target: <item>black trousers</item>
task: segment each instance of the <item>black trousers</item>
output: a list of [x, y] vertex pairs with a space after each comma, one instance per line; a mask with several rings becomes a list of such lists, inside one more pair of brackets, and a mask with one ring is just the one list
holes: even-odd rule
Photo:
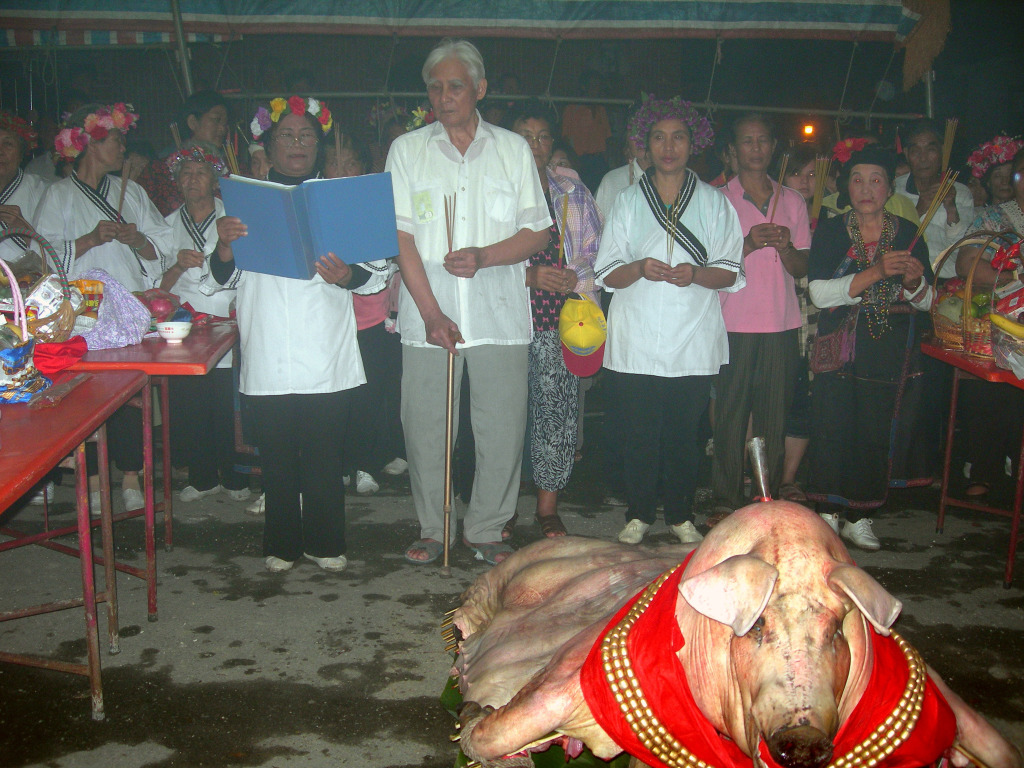
[[744, 505], [743, 474], [747, 425], [752, 414], [754, 436], [763, 436], [766, 442], [767, 466], [772, 495], [776, 495], [782, 475], [784, 456], [785, 422], [791, 406], [799, 361], [797, 329], [775, 333], [729, 333], [729, 363], [722, 367], [715, 381], [716, 392], [712, 484], [715, 504], [735, 509]]
[[305, 553], [319, 557], [334, 557], [345, 553], [345, 491], [343, 483], [342, 460], [350, 409], [350, 391], [323, 394], [294, 394], [267, 396], [244, 396], [255, 418], [258, 444], [260, 451], [266, 504], [263, 548], [264, 556], [272, 555], [288, 561], [295, 561]]
[[188, 465], [188, 484], [200, 491], [208, 490], [220, 484], [232, 491], [247, 487], [247, 478], [235, 470], [236, 459], [234, 447], [234, 380], [232, 368], [217, 368], [202, 376], [179, 376], [170, 378], [170, 414], [172, 433], [180, 436], [177, 443], [172, 439], [175, 465]]
[[400, 412], [402, 365], [401, 339], [398, 335], [386, 331], [383, 323], [356, 332], [367, 383], [350, 391], [351, 413], [345, 457], [345, 474], [354, 475], [355, 469], [375, 474], [387, 463], [397, 457], [405, 457], [405, 451]]
[[[107, 422], [108, 449], [110, 460], [123, 472], [140, 472], [143, 468], [142, 412], [140, 408], [126, 404], [113, 413]], [[89, 475], [96, 475], [98, 466], [95, 443], [88, 443], [87, 448], [87, 470]]]
[[664, 503], [666, 525], [677, 525], [692, 518], [692, 504], [703, 446], [700, 442], [699, 427], [710, 398], [711, 376], [665, 377], [605, 371], [614, 407], [618, 412], [617, 421], [620, 425], [627, 504], [626, 520], [637, 518], [648, 524], [655, 522], [659, 485]]

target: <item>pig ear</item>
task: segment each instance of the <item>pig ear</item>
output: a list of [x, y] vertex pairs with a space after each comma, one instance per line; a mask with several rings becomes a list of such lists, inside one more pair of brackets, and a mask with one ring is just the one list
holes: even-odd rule
[[752, 555], [737, 555], [729, 558], [709, 569], [682, 582], [679, 589], [683, 597], [690, 606], [702, 615], [731, 627], [737, 636], [743, 636], [748, 632], [767, 605], [779, 574], [775, 567]]
[[829, 577], [829, 585], [834, 589], [842, 591], [850, 598], [879, 634], [886, 636], [890, 634], [889, 629], [896, 619], [902, 608], [902, 603], [890, 594], [865, 571], [855, 566], [842, 564], [834, 568]]

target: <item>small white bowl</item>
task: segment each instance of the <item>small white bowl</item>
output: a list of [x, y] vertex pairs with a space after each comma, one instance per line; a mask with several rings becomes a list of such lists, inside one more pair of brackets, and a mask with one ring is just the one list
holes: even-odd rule
[[157, 330], [160, 336], [169, 343], [181, 343], [190, 333], [192, 326], [192, 322], [162, 322], [157, 324]]

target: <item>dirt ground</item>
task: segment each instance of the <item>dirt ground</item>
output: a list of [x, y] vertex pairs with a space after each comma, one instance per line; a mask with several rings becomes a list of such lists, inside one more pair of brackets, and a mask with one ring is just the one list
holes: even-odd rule
[[[119, 576], [121, 653], [102, 656], [106, 720], [91, 721], [86, 679], [37, 669], [0, 664], [0, 766], [158, 768], [205, 766], [350, 766], [446, 768], [454, 763], [453, 722], [438, 702], [451, 665], [438, 629], [443, 615], [484, 567], [462, 546], [454, 550], [452, 578], [442, 579], [437, 567], [407, 564], [401, 552], [419, 534], [406, 476], [378, 478], [383, 488], [377, 495], [347, 497], [350, 568], [334, 575], [306, 562], [281, 575], [264, 571], [261, 554], [262, 519], [244, 514], [244, 504], [220, 495], [189, 504], [175, 503], [175, 549], [158, 551], [159, 621], [147, 622], [144, 582]], [[906, 605], [897, 627], [954, 688], [1018, 746], [1024, 747], [1024, 564], [1018, 556], [1018, 578], [1011, 590], [1002, 588], [1009, 520], [959, 511], [951, 512], [942, 535], [935, 532], [937, 492], [928, 490], [898, 493], [891, 509], [875, 518], [882, 552], [854, 552], [855, 559]], [[33, 546], [0, 557], [0, 610], [74, 595], [79, 586], [76, 560]], [[82, 612], [76, 609], [0, 624], [0, 649], [76, 661], [85, 660]], [[612, 539], [623, 523], [623, 509], [606, 504], [601, 462], [589, 447], [564, 497], [563, 518], [571, 533]], [[117, 551], [130, 563], [141, 564], [142, 523], [128, 520], [116, 526]], [[521, 494], [515, 544], [522, 546], [541, 537], [532, 513], [535, 500], [529, 487]], [[41, 508], [27, 506], [7, 512], [0, 522], [30, 529], [40, 524]], [[58, 521], [72, 520], [70, 486], [60, 486], [52, 513]], [[647, 536], [650, 543], [669, 542], [670, 534], [660, 521]]]

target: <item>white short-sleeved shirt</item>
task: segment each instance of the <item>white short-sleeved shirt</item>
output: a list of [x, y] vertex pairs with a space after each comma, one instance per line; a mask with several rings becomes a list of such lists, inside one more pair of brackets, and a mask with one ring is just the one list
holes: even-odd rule
[[115, 240], [92, 248], [81, 257], [77, 256], [76, 239], [93, 231], [100, 221], [115, 221], [122, 180], [109, 174], [104, 176], [97, 190], [90, 188], [73, 175], [49, 186], [44, 193], [35, 212], [34, 225], [38, 232], [50, 242], [68, 275], [71, 279], [91, 269], [102, 269], [131, 291], [143, 291], [155, 286], [163, 275], [170, 257], [173, 236], [169, 227], [144, 190], [136, 182], [128, 181], [121, 215], [126, 222], [136, 224], [137, 228], [155, 247], [157, 260], [148, 261], [135, 254], [130, 247]]
[[[214, 198], [214, 211], [203, 221], [195, 222], [188, 214], [184, 205], [164, 218], [173, 231], [173, 250], [168, 260], [171, 267], [175, 263], [177, 252], [184, 249], [197, 250], [204, 254], [205, 260], [201, 266], [189, 268], [182, 273], [170, 291], [198, 311], [220, 317], [228, 317], [236, 295], [235, 287], [230, 283], [224, 286], [219, 285], [212, 276], [210, 265], [218, 240], [216, 221], [225, 215], [224, 205], [220, 199]], [[217, 368], [229, 368], [232, 363], [232, 352], [230, 351], [218, 363]]]
[[[954, 224], [948, 224], [945, 208], [940, 207], [932, 218], [923, 234], [928, 248], [931, 264], [934, 269], [942, 252], [966, 235], [974, 218], [974, 205], [973, 196], [968, 188], [957, 181], [954, 185], [955, 193], [955, 205], [960, 221]], [[911, 174], [905, 174], [896, 178], [894, 183], [895, 191], [908, 197], [916, 207], [921, 195], [908, 190]], [[936, 278], [950, 278], [956, 276], [956, 259], [954, 254], [945, 260], [941, 273]]]
[[[45, 182], [38, 177], [20, 170], [5, 188], [0, 191], [0, 205], [9, 206], [18, 206], [24, 219], [30, 221], [46, 187]], [[0, 258], [8, 262], [16, 262], [21, 259], [26, 247], [13, 238], [8, 238], [0, 242]], [[40, 248], [37, 242], [22, 239], [29, 249], [38, 252]], [[6, 230], [6, 223], [2, 229]]]
[[[626, 288], [616, 290], [610, 307], [604, 367], [618, 372], [669, 377], [718, 374], [720, 366], [728, 362], [729, 345], [717, 291], [694, 284], [683, 288], [642, 278]], [[607, 288], [603, 279], [618, 267], [652, 256], [671, 265], [699, 262], [676, 241], [669, 256], [666, 231], [654, 217], [641, 183], [620, 192], [607, 219], [595, 266], [599, 285]], [[742, 265], [742, 235], [736, 211], [722, 193], [702, 182], [691, 172], [687, 184], [695, 183], [692, 198], [679, 220], [707, 250], [706, 266], [722, 268], [737, 273], [735, 284], [724, 290], [735, 291], [746, 285]]]
[[603, 217], [607, 217], [616, 198], [622, 191], [638, 182], [640, 177], [644, 172], [634, 157], [625, 165], [608, 171], [602, 179], [594, 196], [596, 204]]
[[[385, 167], [392, 175], [398, 229], [413, 236], [431, 288], [442, 312], [458, 325], [467, 346], [529, 344], [532, 332], [529, 292], [525, 285], [526, 262], [482, 269], [472, 278], [456, 278], [444, 270], [443, 262], [448, 250], [444, 200], [455, 200], [455, 221], [452, 248], [483, 247], [509, 238], [523, 228], [543, 232], [552, 224], [531, 151], [521, 136], [482, 121], [477, 112], [478, 124], [475, 136], [464, 156], [458, 152], [441, 123], [434, 123], [399, 137], [391, 146]], [[405, 345], [429, 347], [421, 314], [404, 283], [399, 298], [398, 330]]]

